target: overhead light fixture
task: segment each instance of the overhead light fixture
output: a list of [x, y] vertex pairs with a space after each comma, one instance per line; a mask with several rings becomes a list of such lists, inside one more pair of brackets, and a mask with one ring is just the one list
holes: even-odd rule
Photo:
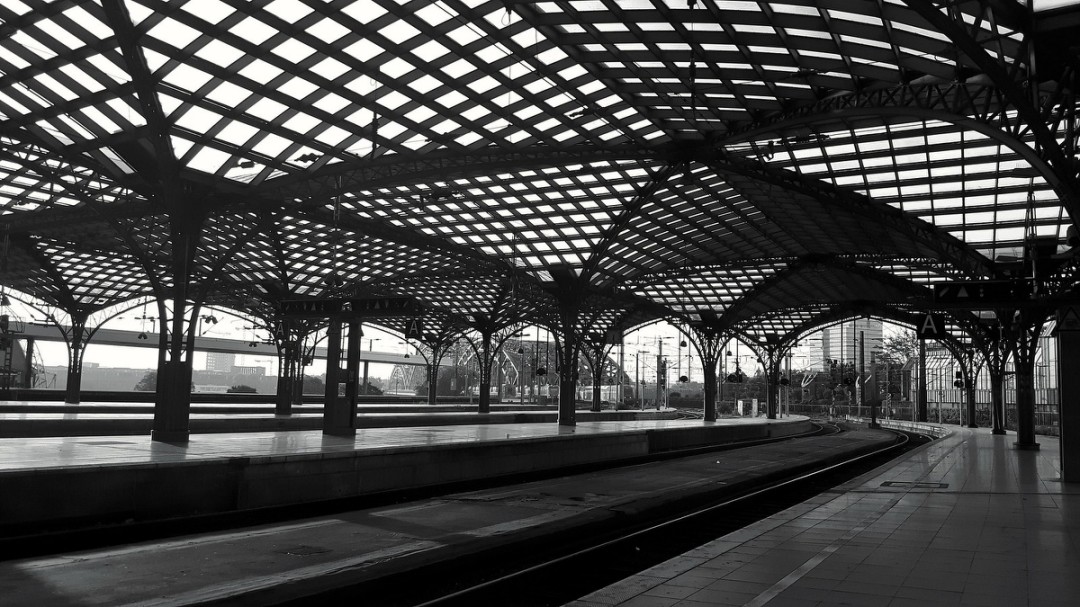
[[309, 163], [313, 162], [319, 158], [319, 154], [312, 152], [310, 152], [299, 156], [294, 159], [294, 161], [304, 163]]
[[238, 168], [249, 169], [254, 168], [255, 164], [253, 161], [244, 159], [246, 160], [240, 160], [237, 164]]
[[146, 332], [144, 331], [145, 332], [140, 332], [137, 336], [139, 340], [147, 340], [148, 336]]

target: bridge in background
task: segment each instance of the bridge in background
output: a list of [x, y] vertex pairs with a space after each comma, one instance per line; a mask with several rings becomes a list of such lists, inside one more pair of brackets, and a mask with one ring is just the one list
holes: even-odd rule
[[[278, 353], [275, 345], [257, 341], [252, 341], [215, 337], [195, 337], [195, 351], [240, 354], [277, 357]], [[157, 350], [158, 344], [158, 337], [156, 333], [149, 333], [102, 328], [98, 330], [90, 341], [90, 345], [103, 345], [148, 348]], [[11, 334], [13, 338], [65, 342], [63, 334], [58, 326], [33, 323], [26, 323], [19, 332]], [[407, 358], [402, 354], [370, 351], [361, 351], [360, 356], [361, 362], [417, 366], [426, 365], [423, 356], [411, 356]], [[326, 359], [326, 348], [317, 347], [314, 354], [315, 358]], [[450, 366], [449, 362], [444, 360], [441, 366]]]

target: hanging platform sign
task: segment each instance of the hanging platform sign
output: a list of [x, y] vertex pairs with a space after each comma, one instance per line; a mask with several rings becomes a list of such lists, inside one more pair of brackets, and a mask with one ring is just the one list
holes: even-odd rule
[[404, 334], [406, 338], [411, 338], [422, 339], [423, 333], [423, 319], [419, 317], [413, 317], [406, 322]]
[[413, 314], [418, 310], [418, 306], [414, 300], [404, 297], [387, 297], [385, 298], [339, 299], [334, 298], [318, 299], [285, 300], [281, 301], [281, 313], [286, 316], [312, 318], [365, 318], [398, 316], [406, 314]]
[[283, 300], [281, 303], [281, 313], [287, 316], [317, 318], [324, 318], [340, 315], [344, 308], [344, 300], [338, 299], [305, 299], [303, 300]]
[[919, 339], [939, 339], [948, 335], [946, 328], [946, 321], [943, 315], [927, 313], [919, 322], [916, 327], [917, 334]]
[[1011, 280], [988, 280], [984, 281], [961, 281], [933, 284], [935, 302], [941, 304], [949, 304], [975, 308], [998, 305], [1016, 305], [1031, 299], [1031, 285], [1025, 281]]
[[1069, 307], [1058, 312], [1056, 325], [1054, 333], [1067, 332], [1080, 332], [1080, 311], [1075, 307]]

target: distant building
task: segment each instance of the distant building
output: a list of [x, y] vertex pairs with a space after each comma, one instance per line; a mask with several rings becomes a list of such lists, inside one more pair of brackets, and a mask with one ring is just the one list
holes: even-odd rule
[[827, 366], [833, 361], [847, 365], [855, 361], [856, 369], [870, 369], [872, 361], [882, 352], [883, 336], [883, 321], [879, 319], [870, 319], [862, 318], [832, 326], [821, 331], [821, 352], [823, 360]]
[[259, 366], [232, 366], [232, 373], [245, 376], [257, 376], [261, 377], [266, 375], [266, 371], [265, 367]]
[[206, 352], [206, 371], [225, 373], [229, 373], [234, 372], [236, 355], [232, 353], [214, 352]]

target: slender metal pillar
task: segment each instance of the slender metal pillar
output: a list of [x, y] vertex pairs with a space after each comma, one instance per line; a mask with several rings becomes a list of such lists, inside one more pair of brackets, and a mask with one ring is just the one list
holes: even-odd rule
[[1056, 328], [1057, 346], [1057, 375], [1059, 391], [1060, 431], [1060, 459], [1062, 471], [1062, 481], [1070, 483], [1080, 483], [1080, 375], [1076, 371], [1080, 366], [1080, 311], [1070, 307], [1059, 311]]
[[920, 339], [919, 342], [919, 372], [917, 402], [917, 422], [928, 422], [927, 406], [926, 347], [925, 340]]
[[[342, 351], [341, 344], [342, 325], [340, 320], [330, 319], [327, 331], [327, 363], [323, 429], [324, 434], [339, 436], [355, 436], [355, 413], [347, 400], [349, 396], [348, 378], [341, 376]], [[339, 396], [340, 385], [343, 379], [346, 383], [346, 392], [345, 397]], [[350, 336], [356, 332], [350, 332]]]

